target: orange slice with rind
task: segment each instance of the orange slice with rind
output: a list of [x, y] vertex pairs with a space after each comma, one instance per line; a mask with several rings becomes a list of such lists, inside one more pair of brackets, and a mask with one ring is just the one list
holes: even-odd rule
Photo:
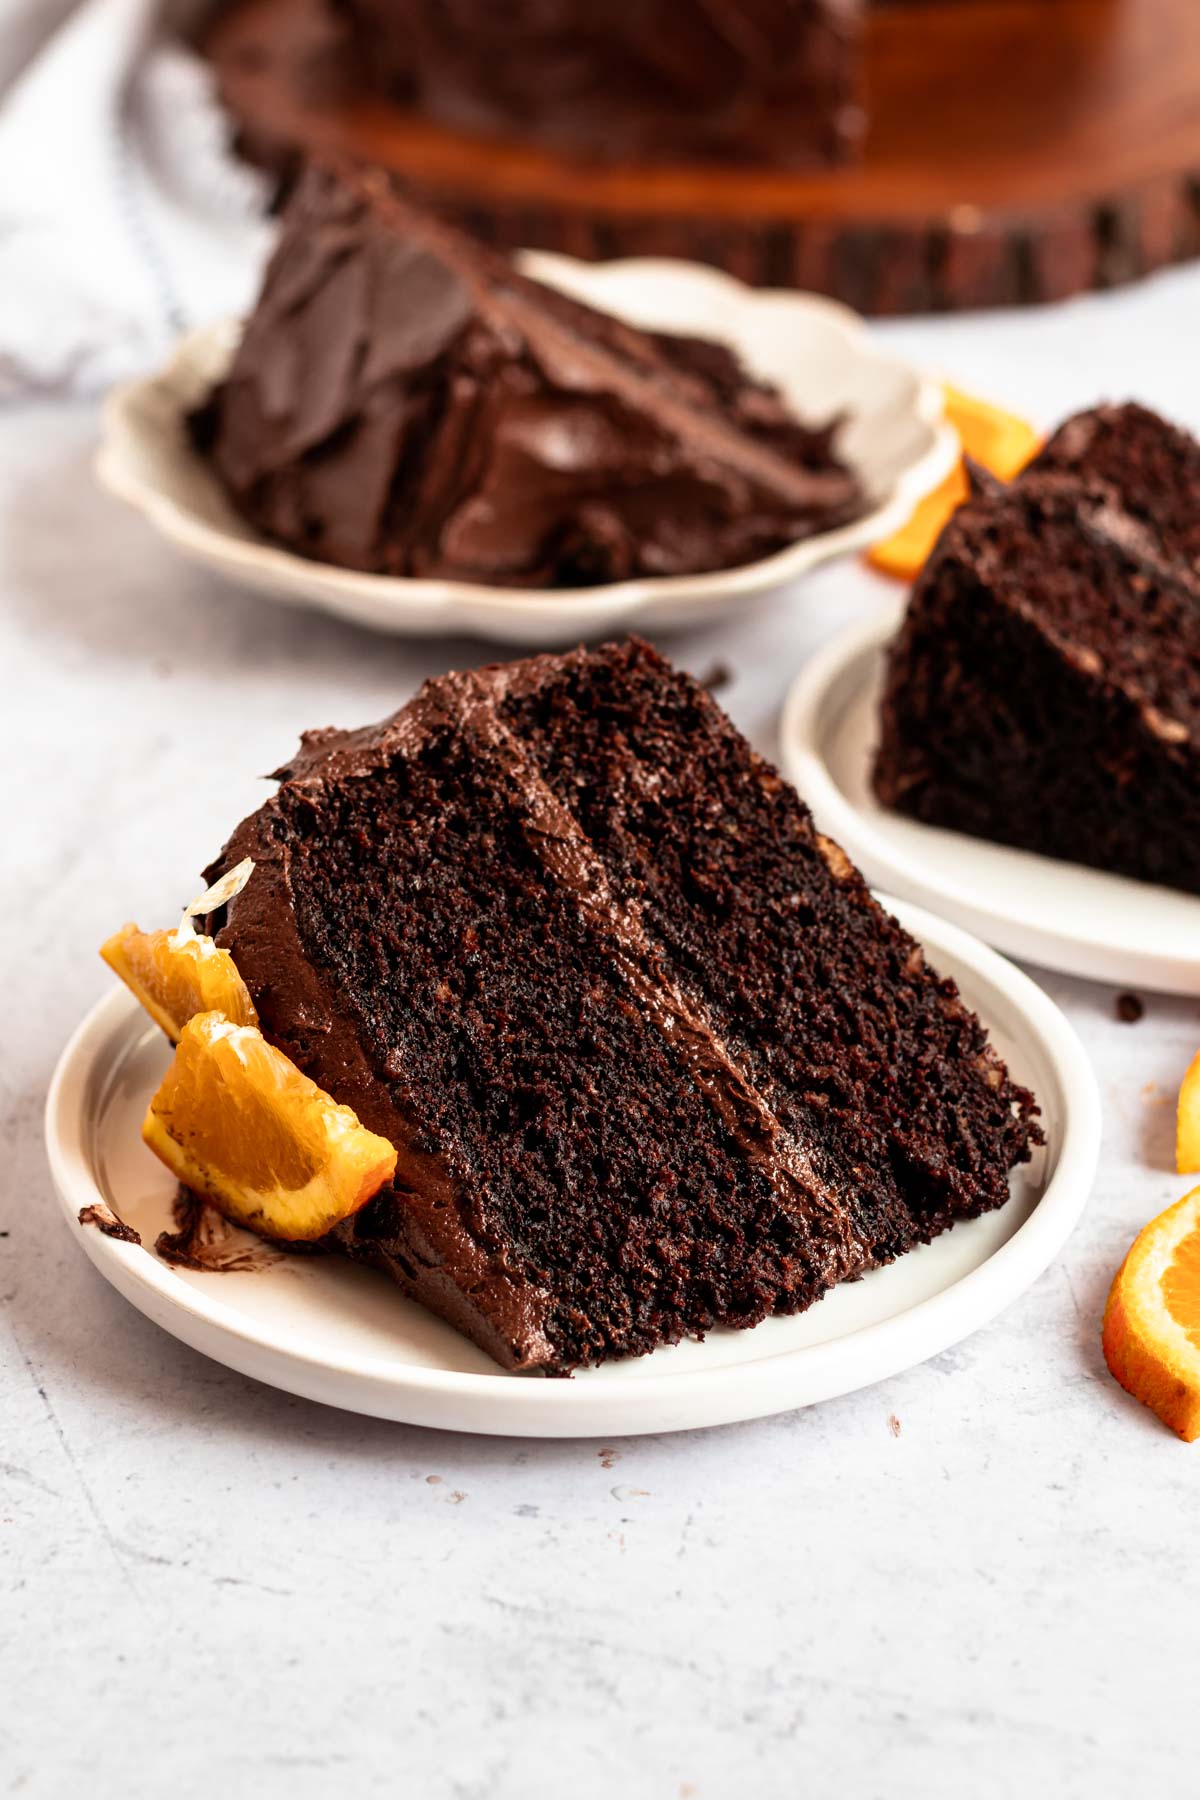
[[211, 937], [196, 932], [192, 917], [217, 909], [240, 891], [254, 869], [248, 858], [190, 904], [175, 929], [145, 932], [129, 922], [101, 946], [100, 955], [130, 989], [146, 1011], [174, 1043], [190, 1018], [201, 1012], [219, 1012], [238, 1025], [257, 1025], [257, 1016], [251, 997], [231, 955], [218, 947]]
[[1200, 1051], [1191, 1062], [1181, 1085], [1178, 1099], [1176, 1131], [1176, 1171], [1181, 1174], [1200, 1173]]
[[141, 1130], [145, 1142], [179, 1181], [236, 1223], [268, 1237], [291, 1241], [313, 1241], [362, 1207], [393, 1175], [397, 1156], [393, 1144], [364, 1128], [351, 1108], [338, 1104], [250, 1025], [238, 1023], [213, 1011], [195, 1015], [183, 1025], [172, 1064], [151, 1102]]
[[[964, 454], [1003, 481], [1012, 480], [1041, 446], [1040, 434], [1025, 420], [946, 384], [944, 388], [945, 417], [958, 433]], [[903, 526], [870, 549], [867, 560], [882, 572], [908, 581], [921, 570], [950, 516], [968, 498], [968, 482], [964, 464], [960, 461], [940, 485], [921, 500]]]
[[1118, 1382], [1188, 1443], [1200, 1437], [1200, 1186], [1148, 1224], [1137, 1237], [1113, 1283], [1105, 1310], [1102, 1339], [1106, 1363]]
[[199, 934], [181, 937], [173, 930], [143, 931], [130, 922], [101, 945], [101, 957], [127, 985], [149, 1015], [174, 1043], [190, 1018], [200, 1012], [218, 1012], [240, 1025], [256, 1025], [257, 1015], [247, 989], [232, 957], [209, 938]]

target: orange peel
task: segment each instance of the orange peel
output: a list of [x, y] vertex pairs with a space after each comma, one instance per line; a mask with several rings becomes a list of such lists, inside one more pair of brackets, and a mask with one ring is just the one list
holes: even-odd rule
[[212, 939], [197, 934], [179, 941], [175, 931], [143, 932], [132, 922], [110, 937], [101, 948], [101, 957], [127, 985], [149, 1015], [174, 1043], [191, 1017], [202, 1012], [218, 1012], [240, 1025], [256, 1025], [258, 1017], [244, 982], [230, 954], [218, 948]]
[[1188, 1443], [1200, 1436], [1200, 1186], [1148, 1224], [1136, 1238], [1113, 1283], [1104, 1314], [1102, 1341], [1106, 1363], [1118, 1382]]
[[186, 909], [177, 928], [144, 932], [130, 922], [106, 940], [99, 953], [173, 1043], [190, 1018], [201, 1012], [219, 1012], [238, 1025], [257, 1025], [258, 1019], [249, 991], [230, 953], [218, 947], [212, 938], [195, 931], [193, 916], [210, 912], [234, 897], [250, 877], [254, 864], [248, 859], [220, 879]]
[[[946, 419], [958, 433], [964, 454], [1004, 481], [1013, 479], [1041, 446], [1040, 434], [1025, 420], [946, 384], [944, 388]], [[950, 516], [969, 497], [965, 465], [960, 461], [941, 484], [921, 500], [903, 526], [868, 550], [868, 561], [876, 568], [899, 579], [910, 580], [921, 570]]]
[[1176, 1167], [1179, 1174], [1200, 1173], [1200, 1051], [1189, 1065], [1182, 1082], [1178, 1096], [1176, 1130]]

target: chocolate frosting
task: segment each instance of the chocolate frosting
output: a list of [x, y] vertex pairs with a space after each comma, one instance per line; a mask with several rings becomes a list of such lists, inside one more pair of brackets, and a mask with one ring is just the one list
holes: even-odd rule
[[860, 0], [641, 0], [635, 5], [602, 6], [591, 0], [334, 0], [350, 27], [359, 69], [368, 83], [460, 130], [542, 141], [570, 155], [600, 161], [713, 159], [797, 166], [841, 161], [853, 153], [862, 134], [863, 114], [857, 95]]
[[632, 576], [699, 573], [751, 561], [861, 514], [866, 503], [860, 484], [832, 451], [835, 423], [816, 430], [798, 424], [775, 391], [751, 379], [725, 348], [705, 341], [637, 331], [517, 274], [510, 264], [400, 200], [382, 176], [312, 168], [293, 195], [265, 286], [228, 376], [193, 418], [193, 430], [239, 511], [265, 535], [303, 554], [358, 570], [545, 588], [593, 585]]

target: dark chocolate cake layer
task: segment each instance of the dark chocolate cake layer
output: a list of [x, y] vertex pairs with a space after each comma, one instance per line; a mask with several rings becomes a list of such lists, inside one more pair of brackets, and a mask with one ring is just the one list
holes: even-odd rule
[[712, 160], [798, 166], [842, 162], [857, 149], [865, 118], [858, 102], [858, 42], [861, 0], [642, 0], [636, 5], [603, 6], [592, 0], [331, 0], [348, 25], [363, 80], [447, 125], [463, 130], [549, 144], [569, 155], [607, 162]]
[[[1145, 497], [1137, 504], [1092, 471], [1119, 472], [1119, 414], [1070, 422], [1051, 442], [1051, 454], [1011, 486], [978, 494], [954, 515], [918, 581], [888, 663], [873, 784], [881, 802], [929, 823], [1150, 881], [1200, 892], [1200, 584], [1186, 555], [1187, 521], [1168, 489], [1143, 488], [1146, 470], [1161, 463], [1145, 440], [1151, 414], [1131, 418], [1130, 487]], [[1180, 465], [1173, 429], [1162, 425], [1156, 448], [1176, 468]], [[1164, 523], [1158, 531], [1147, 522], [1153, 507]]]
[[868, 502], [857, 480], [832, 451], [833, 429], [801, 426], [773, 390], [751, 379], [726, 348], [706, 341], [638, 331], [519, 275], [511, 264], [399, 199], [385, 176], [312, 168], [293, 195], [264, 287], [229, 374], [193, 417], [193, 432], [240, 512], [263, 534], [301, 554], [359, 570], [530, 587], [586, 586], [632, 576], [698, 573], [750, 562], [862, 514]]
[[387, 723], [360, 733], [310, 733], [273, 799], [238, 829], [210, 875], [250, 855], [256, 870], [214, 926], [247, 982], [267, 1037], [399, 1150], [396, 1184], [336, 1231], [336, 1248], [376, 1264], [511, 1367], [559, 1371], [809, 1305], [831, 1286], [1006, 1198], [1008, 1172], [1036, 1139], [1030, 1096], [1014, 1086], [952, 987], [926, 969], [918, 947], [875, 905], [840, 852], [817, 835], [801, 802], [740, 738], [705, 691], [635, 642], [436, 679]]
[[[961, 1110], [961, 1069], [996, 1072], [982, 1026], [925, 971], [920, 949], [900, 931], [880, 929], [883, 915], [843, 852], [817, 831], [794, 790], [752, 752], [717, 704], [685, 678], [664, 679], [662, 659], [637, 643], [622, 653], [573, 659], [554, 680], [504, 706], [552, 787], [576, 813], [604, 860], [617, 890], [637, 904], [659, 953], [719, 1020], [722, 1033], [778, 1113], [799, 1136], [838, 1139], [850, 1176], [887, 1209], [868, 1226], [875, 1245], [896, 1252], [911, 1245], [914, 1219], [919, 1233], [941, 1230], [958, 1217], [1004, 1202], [1009, 1164], [1025, 1141], [1026, 1123], [1011, 1111], [1008, 1085], [998, 1083], [976, 1139]], [[899, 1231], [893, 1242], [878, 1233], [884, 1215]], [[854, 1028], [848, 1029], [846, 996], [854, 994]], [[1011, 1155], [996, 1160], [997, 1142]]]

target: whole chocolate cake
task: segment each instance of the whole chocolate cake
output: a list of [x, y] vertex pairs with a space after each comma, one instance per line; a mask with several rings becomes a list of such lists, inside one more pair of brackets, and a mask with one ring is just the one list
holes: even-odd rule
[[307, 734], [273, 798], [235, 830], [209, 877], [253, 859], [247, 884], [206, 923], [245, 981], [265, 1038], [399, 1153], [394, 1182], [336, 1227], [327, 1246], [378, 1267], [509, 1367], [556, 1372], [809, 1306], [830, 1287], [1005, 1201], [1010, 1171], [1039, 1139], [1032, 1096], [1012, 1083], [979, 1022], [870, 893], [838, 847], [821, 836], [795, 792], [747, 745], [704, 689], [636, 641], [439, 677], [381, 726]]
[[795, 165], [837, 163], [854, 152], [863, 130], [858, 68], [861, 0], [645, 0], [609, 7], [592, 0], [331, 0], [349, 26], [360, 75], [366, 82], [453, 128], [546, 143], [571, 155], [605, 161], [706, 159]]
[[912, 593], [902, 628], [890, 652], [873, 782], [880, 801], [923, 821], [1119, 873], [1200, 893], [1200, 445], [1142, 407], [1101, 407], [1067, 421], [1018, 481], [977, 492], [949, 522]]
[[385, 176], [314, 168], [303, 177], [285, 216], [281, 240], [230, 372], [193, 417], [193, 431], [239, 511], [262, 533], [302, 554], [358, 570], [534, 587], [590, 585], [636, 575], [690, 574], [747, 563], [861, 514], [867, 503], [859, 482], [832, 450], [833, 428], [801, 426], [774, 391], [751, 378], [724, 347], [700, 340], [641, 332], [518, 274], [509, 261], [471, 242], [399, 198]]

